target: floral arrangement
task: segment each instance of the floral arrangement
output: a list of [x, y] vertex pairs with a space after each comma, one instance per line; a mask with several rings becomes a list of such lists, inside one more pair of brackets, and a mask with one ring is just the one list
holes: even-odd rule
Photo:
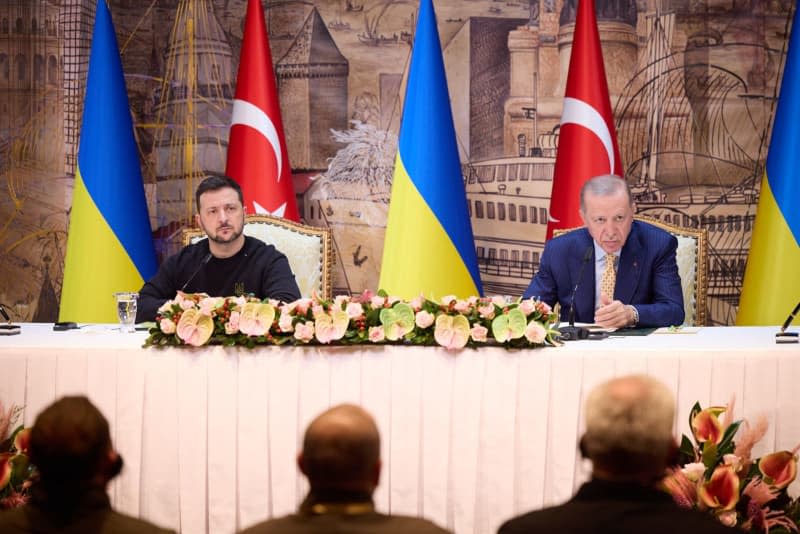
[[[759, 458], [752, 458], [751, 453], [754, 446], [766, 433], [768, 425], [763, 415], [752, 428], [746, 421], [733, 421], [732, 417], [733, 401], [727, 406], [716, 406], [704, 409], [697, 402], [689, 414], [693, 440], [683, 435], [679, 453], [679, 464], [683, 466], [675, 469], [665, 478], [664, 487], [681, 507], [709, 511], [724, 524], [737, 527], [750, 532], [798, 532], [798, 520], [800, 516], [800, 503], [790, 498], [786, 490], [796, 476], [798, 459], [797, 452], [800, 445], [791, 451], [778, 451]], [[741, 429], [740, 437], [734, 441]]]
[[14, 405], [6, 411], [0, 401], [0, 510], [17, 507], [26, 503], [28, 499], [28, 491], [31, 485], [35, 468], [28, 462], [28, 449], [30, 441], [30, 428], [26, 429], [21, 425], [13, 428], [22, 410]]
[[445, 297], [438, 303], [421, 296], [409, 301], [379, 293], [366, 292], [354, 297], [340, 295], [331, 300], [304, 298], [289, 303], [245, 297], [210, 297], [204, 294], [187, 294], [179, 292], [174, 299], [167, 301], [158, 310], [155, 327], [150, 329], [145, 346], [162, 346], [219, 344], [233, 346], [328, 344], [377, 344], [398, 343], [418, 345], [437, 345], [450, 349], [460, 349], [467, 346], [475, 347], [491, 343], [509, 347], [533, 347], [558, 344], [559, 332], [555, 329], [556, 315], [546, 303], [532, 299], [520, 299], [510, 302], [504, 297], [458, 299], [452, 296]]

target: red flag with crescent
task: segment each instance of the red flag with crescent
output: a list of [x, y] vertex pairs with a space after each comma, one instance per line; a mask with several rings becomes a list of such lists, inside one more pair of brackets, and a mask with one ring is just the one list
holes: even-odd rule
[[583, 224], [579, 214], [579, 192], [586, 180], [599, 175], [612, 174], [622, 176], [622, 170], [595, 12], [595, 0], [579, 0], [560, 128], [550, 205], [550, 217], [547, 230], [547, 239], [552, 238], [553, 230], [578, 227]]
[[227, 155], [226, 174], [238, 182], [242, 187], [247, 213], [271, 214], [299, 222], [299, 217], [292, 180], [271, 56], [261, 0], [248, 0]]

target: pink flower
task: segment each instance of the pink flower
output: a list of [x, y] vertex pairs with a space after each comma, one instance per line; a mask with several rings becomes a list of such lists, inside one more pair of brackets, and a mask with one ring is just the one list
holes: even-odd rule
[[383, 307], [386, 300], [384, 297], [376, 295], [377, 296], [373, 296], [370, 300], [370, 304], [371, 304], [373, 308], [381, 308]]
[[193, 308], [184, 311], [177, 325], [176, 330], [177, 336], [187, 344], [194, 346], [201, 346], [208, 342], [213, 332], [214, 328], [213, 320], [208, 316], [202, 314], [199, 310]]
[[168, 300], [158, 308], [157, 312], [160, 314], [170, 311], [173, 305], [174, 303], [175, 305], [175, 300]]
[[675, 503], [682, 508], [689, 509], [693, 508], [697, 498], [697, 490], [696, 481], [692, 481], [686, 476], [685, 472], [677, 469], [672, 469], [669, 475], [665, 477], [662, 483], [664, 488], [672, 497]]
[[448, 295], [441, 298], [441, 303], [446, 306], [449, 306], [453, 301], [457, 301], [457, 297], [454, 295]]
[[486, 342], [487, 340], [488, 329], [480, 324], [477, 324], [471, 328], [470, 332], [470, 336], [473, 341], [481, 343]]
[[318, 304], [314, 304], [311, 308], [312, 312], [312, 316], [315, 320], [322, 316], [326, 314], [324, 307]]
[[490, 303], [478, 307], [478, 312], [481, 317], [485, 319], [490, 320], [495, 317], [495, 306]]
[[312, 299], [308, 298], [302, 298], [297, 300], [292, 303], [292, 308], [296, 310], [298, 315], [306, 315], [310, 306], [312, 305]]
[[457, 300], [455, 305], [454, 306], [454, 310], [460, 312], [458, 313], [463, 313], [467, 312], [470, 308], [470, 304], [466, 301], [462, 300]]
[[535, 344], [539, 344], [544, 343], [547, 333], [546, 329], [538, 322], [534, 320], [529, 323], [526, 328], [524, 334], [527, 340], [531, 343]]
[[294, 338], [302, 342], [308, 342], [312, 340], [314, 336], [314, 323], [310, 322], [299, 322], [295, 327]]
[[496, 295], [492, 297], [491, 298], [491, 302], [495, 305], [501, 308], [504, 308], [508, 303], [505, 297], [500, 295]]
[[347, 295], [338, 295], [334, 297], [333, 306], [337, 309], [345, 309], [346, 305], [350, 303], [350, 297]]
[[736, 526], [737, 522], [737, 512], [734, 510], [730, 510], [721, 513], [717, 515], [717, 519], [725, 526], [732, 527]]
[[400, 297], [396, 296], [388, 296], [386, 300], [386, 305], [391, 306], [396, 303], [401, 301], [402, 300]]
[[293, 321], [293, 317], [290, 313], [283, 311], [280, 316], [278, 324], [280, 331], [285, 333], [294, 331]]
[[241, 314], [237, 310], [230, 313], [228, 321], [224, 326], [226, 334], [231, 335], [235, 334], [239, 332], [239, 323]]
[[346, 313], [350, 319], [354, 319], [359, 318], [364, 315], [364, 311], [363, 307], [361, 303], [353, 302], [349, 302], [346, 307]]
[[776, 488], [772, 488], [761, 479], [757, 477], [753, 477], [742, 492], [742, 494], [750, 498], [750, 505], [760, 508], [775, 498], [779, 494], [780, 490]]
[[374, 343], [380, 342], [384, 341], [385, 337], [384, 330], [382, 326], [375, 326], [369, 328], [368, 333], [369, 340]]
[[528, 299], [521, 301], [519, 305], [519, 309], [527, 316], [536, 310], [535, 300], [531, 299]]
[[199, 307], [200, 311], [203, 315], [212, 316], [214, 310], [223, 304], [224, 300], [225, 299], [213, 297], [207, 297], [202, 299], [199, 303]]
[[21, 506], [25, 505], [28, 501], [29, 497], [22, 493], [18, 492], [14, 489], [12, 489], [8, 496], [0, 500], [0, 510], [15, 508]]
[[171, 334], [175, 333], [176, 329], [176, 325], [171, 319], [167, 318], [163, 318], [159, 323], [159, 327], [161, 331], [165, 334]]
[[179, 302], [179, 304], [182, 310], [187, 310], [191, 309], [195, 307], [195, 304], [193, 300], [189, 299], [184, 299]]
[[480, 297], [472, 295], [474, 296], [472, 296], [468, 297], [467, 301], [471, 306], [475, 306], [478, 302]]
[[237, 307], [241, 309], [247, 302], [247, 301], [246, 297], [242, 296], [237, 296], [239, 297], [235, 297], [231, 300], [236, 304]]
[[415, 310], [413, 311], [418, 311], [421, 309], [423, 301], [423, 297], [421, 296], [417, 296], [409, 302], [409, 305]]
[[539, 313], [543, 315], [548, 315], [550, 314], [552, 310], [550, 306], [546, 303], [542, 301], [537, 301], [536, 304], [536, 308]]
[[463, 348], [467, 344], [470, 334], [470, 328], [469, 321], [462, 315], [451, 316], [443, 314], [437, 317], [435, 323], [434, 337], [439, 345], [448, 349], [458, 349]]
[[415, 322], [416, 326], [422, 329], [428, 328], [433, 323], [435, 319], [434, 315], [424, 310], [416, 312], [415, 318]]

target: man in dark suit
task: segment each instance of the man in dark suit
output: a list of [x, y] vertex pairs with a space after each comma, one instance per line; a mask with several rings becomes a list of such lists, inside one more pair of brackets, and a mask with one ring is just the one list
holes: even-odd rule
[[0, 513], [0, 532], [7, 534], [21, 533], [98, 534], [156, 534], [170, 532], [145, 521], [115, 512], [111, 507], [105, 487], [122, 469], [122, 459], [112, 446], [107, 420], [85, 396], [63, 397], [45, 409], [37, 418], [31, 431], [30, 444], [30, 459], [39, 471], [39, 479], [31, 488], [31, 501], [24, 506]]
[[633, 220], [635, 206], [626, 182], [617, 176], [608, 175], [593, 178], [585, 183], [581, 191], [580, 213], [586, 226], [547, 241], [538, 271], [525, 293], [526, 298], [537, 297], [552, 306], [558, 301], [561, 306], [561, 320], [567, 322], [575, 288], [574, 305], [575, 321], [617, 328], [632, 326], [665, 326], [682, 324], [684, 317], [683, 295], [676, 262], [677, 239], [667, 232], [647, 223]]
[[372, 495], [378, 484], [381, 469], [379, 432], [373, 418], [359, 406], [344, 404], [329, 409], [313, 420], [306, 431], [302, 450], [297, 459], [300, 470], [309, 479], [310, 491], [296, 514], [263, 522], [245, 530], [242, 534], [285, 534], [372, 533], [391, 534], [396, 533], [443, 534], [447, 531], [426, 520], [417, 518], [385, 515], [375, 511]]
[[698, 511], [679, 508], [668, 495], [657, 487], [676, 454], [677, 444], [672, 434], [674, 418], [674, 397], [664, 385], [650, 377], [639, 375], [618, 378], [602, 384], [592, 391], [586, 401], [586, 430], [580, 442], [581, 453], [593, 462], [592, 479], [581, 487], [575, 496], [565, 504], [528, 513], [510, 520], [500, 527], [499, 534], [566, 532], [573, 534], [632, 534], [636, 533], [659, 534], [689, 533], [696, 534], [733, 534], [737, 530], [726, 527], [709, 515]]

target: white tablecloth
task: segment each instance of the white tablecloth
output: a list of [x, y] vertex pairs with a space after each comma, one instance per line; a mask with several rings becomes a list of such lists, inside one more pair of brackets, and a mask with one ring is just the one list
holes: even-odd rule
[[53, 332], [48, 324], [23, 324], [23, 335], [0, 338], [0, 400], [25, 405], [24, 422], [30, 425], [43, 407], [64, 394], [86, 393], [109, 418], [115, 444], [127, 465], [109, 492], [117, 509], [187, 533], [227, 533], [265, 518], [292, 512], [308, 488], [294, 465], [306, 423], [326, 407], [345, 401], [360, 404], [375, 415], [382, 435], [383, 474], [375, 499], [379, 510], [427, 517], [459, 533], [493, 533], [504, 519], [526, 510], [567, 500], [590, 471], [575, 449], [582, 425], [582, 400], [593, 386], [606, 378], [627, 373], [647, 373], [662, 380], [675, 390], [679, 408], [676, 433], [688, 433], [688, 412], [696, 400], [704, 406], [726, 403], [735, 395], [737, 416], [752, 419], [763, 413], [770, 419], [769, 431], [753, 452], [759, 454], [800, 444], [800, 345], [775, 345], [773, 328], [706, 328], [695, 334], [657, 335], [574, 342], [555, 349], [511, 351], [495, 348], [449, 352], [442, 349], [405, 347], [221, 349], [141, 349], [145, 333], [122, 334], [104, 326], [88, 326], [76, 331]]

